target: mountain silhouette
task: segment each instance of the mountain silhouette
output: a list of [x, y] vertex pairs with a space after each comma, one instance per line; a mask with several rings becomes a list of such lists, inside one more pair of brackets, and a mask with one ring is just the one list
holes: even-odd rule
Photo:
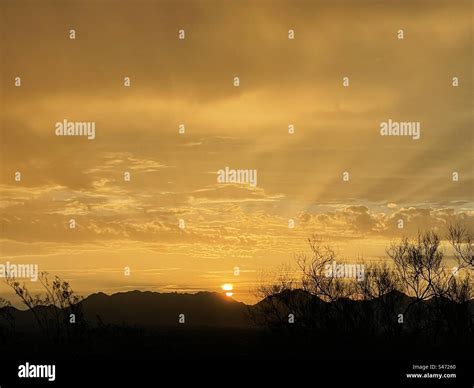
[[[284, 291], [266, 298], [253, 305], [247, 305], [228, 297], [224, 293], [208, 292], [199, 292], [194, 294], [182, 293], [164, 293], [145, 291], [136, 291], [122, 292], [109, 295], [101, 292], [92, 294], [80, 302], [82, 312], [85, 320], [90, 324], [110, 324], [131, 326], [180, 328], [179, 318], [183, 314], [185, 327], [234, 328], [253, 328], [272, 313], [278, 312], [282, 322], [286, 321], [288, 314], [294, 314], [297, 319], [306, 319], [317, 320], [333, 306], [340, 310], [344, 310], [354, 316], [360, 313], [369, 311], [369, 316], [376, 317], [370, 311], [379, 311], [380, 307], [389, 305], [394, 312], [403, 312], [415, 299], [396, 290], [374, 299], [361, 301], [344, 298], [328, 303], [305, 291], [296, 289]], [[0, 312], [12, 317], [17, 328], [30, 329], [36, 326], [34, 312], [46, 314], [53, 318], [58, 308], [51, 306], [37, 306], [33, 310], [19, 310], [14, 307], [9, 306], [1, 308]], [[458, 304], [439, 298], [419, 303], [419, 308], [424, 309], [437, 303], [442, 303], [453, 308]], [[474, 313], [474, 299], [466, 303], [469, 312]]]
[[117, 293], [110, 296], [100, 293], [91, 295], [81, 302], [86, 320], [93, 321], [95, 317], [99, 316], [103, 322], [118, 324], [125, 323], [130, 325], [159, 326], [177, 326], [180, 314], [184, 314], [185, 325], [200, 326], [238, 327], [247, 325], [246, 313], [247, 306], [228, 297], [223, 294], [212, 292], [199, 292], [195, 294], [166, 293], [132, 291]]
[[[96, 323], [151, 327], [178, 327], [180, 315], [184, 313], [184, 322], [186, 326], [221, 327], [219, 328], [246, 327], [250, 325], [247, 315], [248, 307], [244, 303], [238, 302], [222, 294], [214, 292], [199, 292], [195, 294], [177, 293], [163, 293], [144, 291], [130, 291], [108, 295], [101, 292], [92, 294], [84, 299], [80, 303], [85, 320], [92, 324]], [[14, 307], [8, 306], [0, 310], [13, 318], [17, 328], [33, 328], [35, 324], [34, 312], [41, 312], [53, 317], [57, 308], [52, 306], [40, 306], [34, 307], [34, 311], [30, 310], [19, 310]]]

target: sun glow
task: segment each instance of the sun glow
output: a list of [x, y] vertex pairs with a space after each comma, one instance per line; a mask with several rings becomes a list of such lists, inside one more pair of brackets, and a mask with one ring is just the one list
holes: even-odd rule
[[226, 283], [222, 285], [222, 290], [227, 291], [232, 291], [233, 289], [233, 285], [229, 283]]
[[225, 294], [227, 297], [232, 297], [234, 293], [232, 292], [233, 290], [233, 285], [229, 283], [226, 283], [222, 285], [222, 290], [225, 291], [226, 291]]

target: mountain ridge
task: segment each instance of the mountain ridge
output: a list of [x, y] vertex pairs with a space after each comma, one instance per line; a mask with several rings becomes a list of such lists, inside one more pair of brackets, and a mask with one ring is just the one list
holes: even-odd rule
[[[287, 313], [284, 305], [285, 299], [305, 303], [310, 302], [314, 305], [328, 305], [332, 303], [357, 306], [367, 303], [374, 305], [388, 300], [393, 301], [401, 306], [405, 306], [415, 299], [399, 291], [393, 292], [374, 299], [361, 301], [349, 299], [343, 299], [333, 302], [327, 302], [301, 289], [287, 291], [267, 297], [254, 304], [246, 304], [218, 292], [202, 291], [195, 293], [184, 293], [174, 292], [166, 293], [140, 290], [124, 291], [108, 295], [103, 292], [97, 292], [89, 295], [79, 302], [83, 312], [85, 320], [90, 323], [105, 324], [122, 324], [149, 327], [179, 327], [181, 323], [196, 327], [247, 328], [256, 326], [249, 317], [253, 314], [262, 313], [269, 304], [276, 301], [278, 306], [283, 306], [282, 311]], [[0, 308], [0, 312], [8, 312], [20, 327], [28, 327], [34, 325], [34, 313], [30, 310], [20, 310], [11, 306]], [[53, 314], [55, 307], [51, 306], [36, 306], [35, 311], [46, 310], [47, 314]], [[474, 310], [474, 299], [467, 302], [470, 310]]]

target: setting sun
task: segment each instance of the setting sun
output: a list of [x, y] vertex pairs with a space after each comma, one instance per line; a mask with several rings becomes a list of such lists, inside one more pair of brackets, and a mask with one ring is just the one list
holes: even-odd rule
[[233, 285], [229, 283], [224, 284], [222, 286], [222, 290], [227, 291], [232, 291], [233, 289]]

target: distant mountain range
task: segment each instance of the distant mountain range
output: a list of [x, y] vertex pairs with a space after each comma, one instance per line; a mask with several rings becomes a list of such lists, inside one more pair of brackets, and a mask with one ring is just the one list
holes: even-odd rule
[[[195, 294], [166, 293], [133, 291], [107, 295], [101, 292], [90, 295], [80, 302], [85, 320], [91, 323], [121, 324], [151, 327], [176, 327], [179, 323], [179, 318], [184, 319], [186, 326], [237, 327], [249, 327], [248, 306], [243, 303], [234, 300], [222, 294], [213, 292], [199, 292]], [[13, 307], [5, 307], [1, 309], [9, 313], [14, 319], [16, 328], [27, 328], [36, 324], [33, 312], [29, 310], [20, 310]], [[40, 310], [48, 309], [53, 316], [55, 307], [40, 306], [35, 308]]]
[[180, 315], [184, 314], [185, 325], [232, 327], [244, 326], [248, 325], [247, 313], [248, 307], [244, 303], [238, 302], [222, 294], [213, 292], [199, 292], [195, 294], [165, 293], [132, 291], [113, 294], [109, 296], [103, 293], [98, 293], [91, 295], [82, 302], [85, 318], [89, 321], [93, 321], [98, 315], [103, 322], [120, 324], [119, 323], [135, 324], [149, 326], [176, 326], [179, 322]]
[[[278, 308], [282, 314], [289, 314], [285, 307], [285, 302], [289, 299], [300, 301], [304, 304], [311, 300], [312, 306], [324, 306], [325, 302], [301, 290], [293, 290], [267, 298], [254, 305], [249, 305], [236, 301], [222, 293], [208, 292], [200, 292], [193, 294], [145, 292], [139, 291], [122, 292], [111, 295], [100, 293], [91, 294], [81, 302], [85, 320], [92, 324], [96, 323], [151, 327], [179, 327], [180, 314], [184, 314], [185, 324], [196, 327], [247, 328], [254, 326], [253, 321], [249, 318], [252, 313], [264, 313], [266, 308]], [[414, 300], [397, 290], [380, 298], [369, 301], [356, 301], [348, 299], [341, 299], [336, 302], [343, 309], [365, 308], [369, 306], [374, 309], [381, 303], [389, 302], [397, 305], [397, 310], [401, 311]], [[32, 311], [19, 310], [13, 307], [3, 307], [4, 312], [8, 312], [14, 319], [16, 328], [25, 328], [32, 327], [36, 324]], [[35, 309], [48, 309], [53, 315], [55, 307], [40, 306]], [[469, 310], [474, 314], [474, 299], [469, 302]]]

